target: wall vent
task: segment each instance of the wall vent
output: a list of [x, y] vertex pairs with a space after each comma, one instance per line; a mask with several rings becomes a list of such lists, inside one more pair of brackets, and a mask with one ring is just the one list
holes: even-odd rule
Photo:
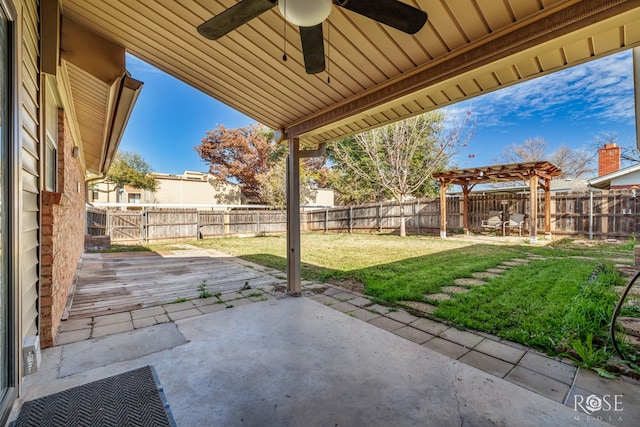
[[41, 358], [40, 343], [39, 336], [29, 336], [24, 339], [23, 343], [22, 352], [22, 356], [23, 376], [29, 375], [38, 371], [40, 364]]

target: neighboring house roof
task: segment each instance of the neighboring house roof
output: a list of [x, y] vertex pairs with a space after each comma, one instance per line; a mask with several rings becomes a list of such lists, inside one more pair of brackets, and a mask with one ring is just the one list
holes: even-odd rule
[[[550, 191], [555, 192], [566, 192], [587, 190], [588, 182], [587, 178], [575, 178], [573, 179], [555, 178], [550, 181]], [[496, 186], [492, 184], [478, 184], [473, 188], [472, 193], [515, 193], [528, 192], [530, 187], [525, 185], [503, 186]], [[458, 186], [457, 189], [449, 189], [448, 193], [453, 194], [461, 193]]]
[[589, 185], [596, 188], [605, 189], [621, 186], [626, 187], [631, 187], [635, 186], [640, 187], [640, 163], [608, 174], [606, 174], [593, 179], [589, 180]]

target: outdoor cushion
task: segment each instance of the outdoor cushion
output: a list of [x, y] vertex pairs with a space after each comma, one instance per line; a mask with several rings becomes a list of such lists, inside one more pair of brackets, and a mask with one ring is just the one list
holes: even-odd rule
[[490, 210], [488, 219], [482, 221], [481, 226], [484, 228], [497, 229], [502, 226], [502, 211]]

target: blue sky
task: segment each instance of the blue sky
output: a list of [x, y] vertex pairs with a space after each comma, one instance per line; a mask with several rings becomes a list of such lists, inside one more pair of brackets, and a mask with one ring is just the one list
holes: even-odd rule
[[[477, 124], [474, 134], [467, 147], [454, 159], [458, 167], [467, 168], [494, 164], [503, 147], [539, 136], [549, 143], [551, 151], [564, 144], [574, 148], [592, 149], [596, 136], [602, 131], [616, 131], [619, 137], [618, 144], [624, 146], [635, 146], [635, 128], [631, 50], [620, 53], [484, 95], [447, 108], [448, 117], [454, 118], [469, 110], [475, 115]], [[133, 77], [145, 82], [120, 145], [120, 151], [136, 151], [149, 163], [155, 172], [181, 174], [186, 170], [207, 172], [207, 167], [194, 150], [206, 133], [221, 124], [231, 128], [245, 126], [256, 122], [249, 118], [132, 56], [127, 55], [127, 66]]]

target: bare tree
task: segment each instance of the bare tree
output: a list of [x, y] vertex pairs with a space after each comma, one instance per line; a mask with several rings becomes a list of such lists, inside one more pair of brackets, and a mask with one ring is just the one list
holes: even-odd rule
[[459, 151], [469, 140], [473, 131], [473, 126], [468, 126], [471, 119], [470, 111], [462, 121], [447, 129], [444, 127], [445, 115], [443, 111], [434, 111], [359, 134], [352, 138], [356, 149], [344, 149], [338, 144], [334, 149], [338, 160], [364, 180], [369, 180], [376, 186], [388, 191], [400, 205], [400, 236], [407, 236], [404, 217], [404, 204], [407, 198], [418, 192], [432, 177], [432, 173], [444, 169], [453, 155]]
[[599, 133], [595, 136], [593, 145], [596, 152], [607, 144], [615, 144], [621, 147], [621, 161], [627, 164], [627, 165], [640, 163], [640, 150], [638, 150], [637, 146], [625, 146], [619, 143], [620, 137], [617, 131], [613, 130], [607, 130]]
[[[550, 145], [547, 141], [540, 137], [525, 140], [522, 144], [513, 143], [503, 148], [497, 162], [511, 163], [550, 161], [562, 171], [560, 177], [567, 178], [576, 178], [587, 177], [593, 174], [596, 170], [594, 157], [591, 151], [583, 148], [574, 149], [564, 144], [560, 146], [554, 151], [549, 154]], [[514, 182], [509, 185], [518, 185]]]
[[522, 144], [513, 143], [503, 147], [498, 158], [493, 159], [497, 163], [507, 163], [505, 164], [528, 162], [537, 162], [545, 159], [550, 146], [542, 137], [536, 137], [534, 138], [525, 140]]
[[563, 144], [551, 154], [549, 158], [551, 163], [558, 167], [562, 171], [560, 177], [565, 178], [583, 178], [591, 176], [595, 173], [596, 167], [593, 154], [589, 150], [583, 149], [573, 149]]

